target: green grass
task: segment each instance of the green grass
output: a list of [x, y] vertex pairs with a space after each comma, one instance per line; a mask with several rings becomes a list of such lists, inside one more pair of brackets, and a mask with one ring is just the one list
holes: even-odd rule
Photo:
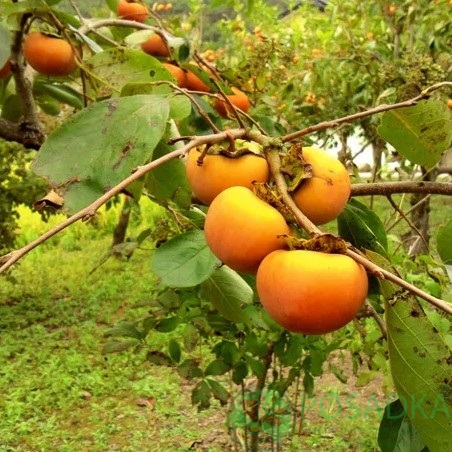
[[[92, 273], [108, 248], [118, 212], [117, 206], [98, 216], [92, 224], [78, 223], [29, 254], [17, 264], [7, 276], [0, 280], [0, 451], [134, 451], [138, 450], [189, 451], [193, 444], [200, 443], [208, 451], [232, 450], [233, 445], [225, 426], [226, 408], [215, 405], [199, 414], [190, 404], [190, 384], [182, 380], [173, 369], [153, 366], [144, 360], [144, 352], [102, 355], [101, 350], [106, 341], [104, 333], [119, 321], [140, 318], [146, 314], [145, 303], [155, 295], [154, 280], [149, 270], [151, 251], [148, 245], [136, 251], [130, 260], [111, 259]], [[337, 395], [342, 402], [348, 393], [359, 393], [361, 412], [366, 412], [367, 418], [348, 416], [346, 409], [335, 416], [335, 406], [329, 405], [324, 411], [308, 410], [301, 430], [297, 427], [292, 444], [285, 450], [374, 451], [380, 414], [365, 407], [372, 395], [378, 394], [382, 409], [384, 405], [380, 381], [365, 389], [356, 387], [354, 377], [344, 386], [333, 377], [316, 384], [317, 397]], [[63, 218], [53, 217], [50, 225], [43, 224], [37, 215], [21, 207], [21, 233], [19, 245], [26, 243]], [[162, 212], [158, 207], [145, 203], [140, 211], [134, 211], [130, 232], [132, 236], [153, 225]], [[446, 210], [451, 206], [442, 199], [433, 214], [432, 223], [437, 225], [444, 220]], [[163, 333], [153, 333], [148, 338], [149, 345], [157, 349], [167, 343]], [[389, 212], [382, 201], [376, 206], [382, 216]], [[150, 403], [141, 406], [146, 399]]]

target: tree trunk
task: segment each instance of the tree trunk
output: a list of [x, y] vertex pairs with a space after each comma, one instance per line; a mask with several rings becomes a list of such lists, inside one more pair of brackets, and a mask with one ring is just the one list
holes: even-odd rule
[[118, 222], [114, 230], [113, 234], [112, 247], [124, 243], [129, 222], [131, 213], [131, 202], [129, 198], [125, 195], [123, 204], [121, 210]]

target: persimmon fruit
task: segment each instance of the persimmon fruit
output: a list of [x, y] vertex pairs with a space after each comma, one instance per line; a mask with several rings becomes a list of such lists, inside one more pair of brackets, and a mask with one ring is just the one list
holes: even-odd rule
[[447, 100], [447, 104], [446, 102], [448, 108], [451, 109], [452, 109], [452, 100], [451, 98]]
[[293, 199], [298, 207], [314, 224], [319, 225], [324, 224], [335, 219], [343, 210], [350, 196], [351, 188], [350, 177], [347, 170], [343, 164], [336, 158], [327, 154], [322, 150], [310, 147], [303, 147], [303, 157], [306, 162], [311, 165], [312, 171], [312, 177], [305, 179], [297, 190], [293, 193]]
[[117, 15], [122, 18], [128, 20], [144, 23], [148, 17], [149, 13], [148, 7], [139, 2], [124, 0], [119, 0], [117, 7]]
[[234, 186], [223, 191], [214, 199], [207, 212], [204, 229], [207, 244], [215, 256], [234, 270], [246, 273], [255, 274], [262, 260], [271, 252], [286, 247], [286, 243], [283, 235], [290, 235], [290, 229], [281, 213], [264, 201], [258, 198], [249, 188]]
[[187, 78], [186, 73], [183, 69], [178, 66], [168, 63], [163, 63], [164, 67], [169, 71], [176, 80], [179, 87], [184, 88], [186, 85], [186, 80]]
[[195, 91], [206, 92], [206, 93], [211, 91], [210, 87], [202, 81], [200, 77], [199, 77], [191, 71], [187, 70], [186, 74], [187, 78], [186, 81], [186, 85], [185, 87], [189, 90]]
[[[232, 87], [233, 94], [227, 95], [227, 97], [233, 105], [241, 110], [246, 113], [249, 111], [251, 105], [248, 96], [242, 91], [236, 87]], [[230, 116], [233, 112], [231, 107], [227, 104], [225, 100], [221, 99], [216, 99], [214, 106], [219, 115], [226, 118]]]
[[344, 255], [301, 250], [278, 250], [267, 255], [259, 267], [256, 280], [258, 295], [263, 306], [270, 316], [280, 325], [286, 329], [293, 332], [310, 335], [324, 334], [337, 330], [353, 320], [365, 301], [368, 289], [368, 279], [365, 269], [351, 258]]
[[0, 79], [4, 79], [5, 78], [11, 74], [11, 66], [9, 58], [0, 70]]
[[141, 47], [144, 52], [150, 55], [158, 57], [169, 57], [170, 53], [169, 49], [161, 35], [154, 33], [145, 41], [141, 44]]
[[251, 189], [254, 182], [259, 182], [266, 183], [269, 179], [269, 168], [266, 159], [257, 155], [250, 153], [235, 158], [231, 158], [223, 155], [205, 155], [201, 167], [197, 161], [201, 154], [201, 149], [195, 148], [190, 151], [187, 157], [186, 164], [186, 175], [194, 196], [204, 204], [209, 205], [217, 195], [226, 189], [235, 186], [241, 186]]
[[36, 71], [44, 75], [55, 76], [65, 76], [70, 74], [77, 68], [76, 59], [76, 53], [70, 43], [61, 38], [48, 35], [37, 31], [32, 31], [25, 38], [23, 46], [23, 53], [26, 60]]

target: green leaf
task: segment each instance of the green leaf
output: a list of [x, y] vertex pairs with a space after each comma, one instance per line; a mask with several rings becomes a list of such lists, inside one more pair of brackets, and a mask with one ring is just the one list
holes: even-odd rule
[[220, 401], [221, 405], [225, 405], [228, 402], [229, 398], [229, 394], [227, 390], [223, 385], [216, 381], [211, 379], [206, 379], [212, 391], [214, 398]]
[[157, 322], [156, 326], [155, 327], [157, 331], [166, 333], [169, 332], [174, 331], [181, 322], [181, 318], [177, 316], [172, 316], [174, 317], [165, 318]]
[[40, 109], [47, 114], [52, 116], [56, 116], [60, 114], [61, 110], [59, 102], [53, 98], [47, 95], [41, 95], [35, 97], [37, 103]]
[[169, 355], [172, 360], [176, 363], [179, 363], [181, 358], [181, 348], [179, 344], [175, 339], [171, 339], [169, 342], [168, 347]]
[[413, 163], [428, 167], [435, 165], [440, 159], [444, 151], [450, 146], [452, 139], [452, 118], [444, 103], [434, 99], [422, 101], [412, 107], [391, 110], [384, 113], [381, 123], [377, 130], [379, 135], [388, 142], [404, 157]]
[[34, 83], [33, 88], [33, 93], [36, 95], [40, 95], [45, 94], [62, 103], [64, 103], [73, 107], [80, 110], [84, 107], [82, 95], [72, 88], [64, 84], [55, 82], [51, 82], [37, 78]]
[[[91, 82], [88, 86], [88, 95], [97, 98], [104, 98], [113, 95], [126, 94], [121, 91], [125, 85], [132, 83], [147, 83], [165, 80], [172, 81], [173, 79], [171, 75], [159, 60], [139, 50], [126, 49], [122, 48], [113, 48], [96, 54], [84, 62], [90, 71], [94, 73], [96, 77], [96, 81], [91, 80]], [[159, 86], [155, 85], [155, 89], [152, 94], [168, 92], [168, 86], [163, 85]]]
[[215, 376], [222, 375], [227, 372], [231, 369], [231, 366], [221, 359], [216, 359], [208, 364], [207, 368], [205, 370], [204, 374], [207, 375], [211, 375]]
[[265, 367], [262, 361], [253, 358], [249, 356], [246, 356], [246, 361], [254, 375], [258, 378], [262, 378], [264, 375], [265, 371]]
[[70, 211], [77, 211], [85, 207], [131, 174], [132, 170], [150, 160], [153, 151], [162, 137], [165, 130], [169, 112], [169, 105], [166, 98], [159, 96], [149, 96], [143, 95], [102, 101], [80, 111], [52, 133], [41, 148], [32, 169], [38, 174], [49, 178], [51, 185], [64, 195], [65, 208]]
[[193, 351], [196, 346], [199, 337], [198, 335], [198, 331], [193, 325], [189, 324], [187, 324], [184, 329], [182, 333], [182, 336], [185, 349], [189, 353]]
[[359, 248], [364, 248], [386, 256], [387, 248], [387, 238], [384, 226], [379, 217], [365, 205], [355, 199], [351, 199], [337, 219], [338, 229], [339, 235], [347, 241], [351, 242], [355, 246]]
[[105, 344], [102, 350], [102, 354], [116, 353], [124, 351], [136, 345], [138, 343], [135, 341], [130, 341], [124, 342], [116, 341], [112, 341]]
[[195, 387], [192, 392], [192, 397], [191, 397], [193, 405], [198, 405], [198, 409], [205, 409], [210, 407], [210, 400], [212, 392], [210, 387], [206, 381], [202, 380]]
[[138, 331], [133, 322], [128, 322], [124, 321], [126, 322], [122, 322], [109, 330], [105, 334], [105, 336], [110, 337], [129, 337], [140, 340], [142, 339], [142, 334]]
[[15, 122], [19, 121], [20, 117], [22, 116], [22, 112], [20, 104], [19, 96], [16, 94], [12, 94], [7, 97], [3, 103], [1, 110], [1, 117], [10, 121]]
[[436, 239], [437, 243], [437, 251], [445, 265], [452, 265], [452, 219], [448, 223], [440, 227], [438, 230]]
[[421, 452], [425, 447], [415, 430], [408, 417], [405, 409], [399, 398], [386, 406], [383, 417], [380, 424], [378, 435], [378, 444], [382, 452], [404, 452]]
[[212, 303], [219, 312], [227, 319], [235, 323], [247, 323], [249, 318], [243, 310], [243, 306], [253, 303], [253, 292], [250, 286], [234, 271], [225, 265], [219, 268], [202, 284], [201, 291], [204, 298]]
[[154, 254], [152, 261], [152, 271], [160, 278], [163, 285], [170, 287], [191, 287], [200, 284], [211, 276], [219, 262], [217, 258], [213, 255], [206, 243], [203, 231], [196, 230], [181, 234], [169, 240], [157, 249]]
[[[423, 307], [416, 297], [386, 281], [381, 281], [382, 290], [385, 301], [385, 316], [387, 325], [389, 360], [391, 372], [398, 396], [406, 409], [406, 413], [422, 440], [432, 452], [452, 450], [452, 437], [450, 433], [452, 429], [452, 355], [451, 350], [445, 342], [443, 338], [427, 317]], [[397, 273], [382, 257], [371, 254], [372, 260], [393, 273]]]
[[[145, 185], [148, 191], [159, 204], [166, 207], [172, 202], [179, 206], [182, 209], [189, 209], [191, 202], [191, 189], [186, 176], [185, 165], [183, 161], [179, 159], [173, 159], [158, 167], [148, 174]], [[166, 143], [161, 142], [154, 151], [154, 160], [166, 154], [174, 149]]]
[[9, 58], [11, 49], [10, 50], [11, 44], [11, 35], [8, 29], [4, 23], [0, 21], [0, 68], [3, 68]]
[[177, 371], [180, 376], [187, 379], [199, 378], [203, 376], [203, 371], [199, 366], [199, 362], [194, 359], [186, 359], [178, 366]]
[[242, 361], [241, 361], [234, 367], [232, 375], [232, 379], [234, 383], [238, 385], [241, 384], [248, 374], [248, 367], [246, 363]]

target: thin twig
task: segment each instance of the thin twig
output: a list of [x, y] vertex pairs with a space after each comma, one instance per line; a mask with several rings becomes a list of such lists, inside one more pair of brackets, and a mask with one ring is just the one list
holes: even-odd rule
[[[424, 203], [428, 201], [428, 199], [430, 199], [432, 195], [428, 194], [419, 201], [414, 205], [406, 212], [405, 211], [405, 215], [409, 215], [410, 213], [418, 208]], [[400, 216], [398, 219], [394, 221], [394, 223], [387, 227], [386, 232], [388, 232], [394, 228], [402, 219]]]
[[85, 208], [79, 211], [22, 248], [11, 252], [4, 256], [0, 257], [0, 274], [5, 271], [21, 258], [32, 250], [46, 241], [50, 238], [74, 223], [80, 220], [85, 221], [92, 217], [99, 208], [109, 200], [120, 193], [131, 183], [139, 179], [152, 170], [166, 162], [184, 155], [191, 149], [209, 143], [216, 143], [226, 140], [229, 133], [236, 138], [240, 138], [246, 134], [246, 131], [242, 129], [232, 129], [225, 132], [209, 135], [192, 137], [191, 141], [182, 147], [163, 156], [145, 165], [139, 167], [129, 176]]
[[452, 82], [442, 82], [433, 85], [424, 90], [421, 94], [409, 100], [393, 104], [383, 104], [371, 109], [367, 110], [329, 121], [325, 121], [290, 134], [281, 137], [283, 142], [289, 142], [309, 134], [330, 128], [334, 128], [344, 123], [350, 122], [369, 116], [395, 109], [404, 108], [416, 105], [420, 101], [429, 98], [431, 92], [444, 87], [452, 87]]
[[366, 309], [369, 314], [373, 317], [381, 331], [383, 337], [387, 339], [387, 330], [386, 325], [384, 321], [379, 314], [371, 304], [367, 300], [366, 303]]
[[392, 207], [393, 207], [406, 222], [409, 226], [421, 239], [424, 243], [427, 249], [429, 248], [429, 245], [421, 232], [416, 226], [408, 217], [403, 211], [394, 201], [390, 195], [388, 195], [387, 198]]

